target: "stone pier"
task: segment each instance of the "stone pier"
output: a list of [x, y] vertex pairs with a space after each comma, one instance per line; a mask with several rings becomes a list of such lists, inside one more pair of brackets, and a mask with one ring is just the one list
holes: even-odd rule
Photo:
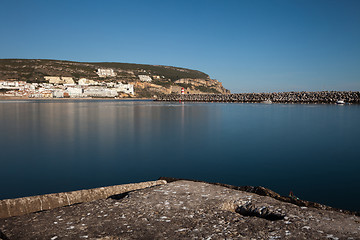
[[344, 91], [322, 91], [320, 92], [291, 92], [269, 93], [249, 93], [227, 94], [179, 94], [161, 95], [156, 98], [157, 101], [179, 101], [202, 102], [229, 102], [252, 103], [299, 103], [310, 104], [321, 103], [334, 104], [339, 101], [343, 101], [349, 104], [360, 103], [360, 92]]

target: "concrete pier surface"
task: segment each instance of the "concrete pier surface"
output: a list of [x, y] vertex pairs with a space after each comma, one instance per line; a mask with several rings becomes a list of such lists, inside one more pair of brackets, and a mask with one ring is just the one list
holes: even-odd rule
[[322, 103], [335, 104], [340, 102], [338, 101], [342, 101], [349, 104], [360, 103], [360, 92], [346, 91], [330, 91], [310, 92], [306, 92], [290, 92], [268, 93], [248, 93], [226, 94], [177, 94], [163, 95], [157, 96], [156, 101], [179, 101], [202, 102], [231, 102], [254, 103], [300, 103], [309, 104]]
[[181, 180], [111, 196], [107, 198], [18, 216], [0, 219], [0, 238], [4, 240], [11, 239], [120, 239], [360, 239], [360, 217], [355, 215], [336, 211], [300, 206], [275, 199], [270, 197], [217, 185], [200, 182]]

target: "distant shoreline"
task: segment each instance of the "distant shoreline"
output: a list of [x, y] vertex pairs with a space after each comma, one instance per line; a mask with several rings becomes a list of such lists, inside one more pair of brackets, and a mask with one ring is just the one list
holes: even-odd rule
[[152, 101], [175, 102], [181, 101], [182, 102], [204, 102], [243, 103], [262, 103], [269, 104], [273, 103], [306, 104], [360, 104], [360, 91], [331, 91], [309, 92], [302, 91], [304, 92], [288, 92], [266, 93], [247, 93], [225, 94], [174, 94], [160, 95], [155, 98], [77, 98], [34, 98], [11, 96], [0, 96], [0, 100], [22, 100], [65, 101], [76, 101], [87, 100], [98, 101], [111, 100], [126, 101], [143, 100]]
[[152, 98], [37, 98], [19, 97], [1, 96], [0, 97], [0, 101], [3, 100], [54, 100], [59, 101], [78, 100], [118, 100], [123, 101], [140, 100], [155, 100]]

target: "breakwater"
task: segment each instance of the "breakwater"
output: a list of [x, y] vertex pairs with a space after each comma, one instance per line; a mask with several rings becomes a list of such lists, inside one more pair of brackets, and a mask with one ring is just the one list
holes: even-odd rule
[[[123, 194], [88, 202], [13, 217], [0, 219], [0, 239], [6, 240], [11, 239], [23, 240], [34, 239], [113, 239], [256, 239], [359, 239], [360, 217], [338, 211], [328, 210], [296, 205], [274, 199], [265, 195], [212, 184], [201, 182], [181, 180], [128, 192]], [[276, 194], [270, 190], [266, 193]]]
[[161, 95], [156, 98], [156, 101], [180, 101], [203, 102], [241, 102], [258, 103], [262, 102], [271, 103], [325, 103], [334, 104], [339, 101], [343, 101], [346, 103], [360, 103], [360, 92], [346, 91], [321, 91], [319, 92], [290, 92], [268, 93], [248, 93], [226, 94], [179, 94]]

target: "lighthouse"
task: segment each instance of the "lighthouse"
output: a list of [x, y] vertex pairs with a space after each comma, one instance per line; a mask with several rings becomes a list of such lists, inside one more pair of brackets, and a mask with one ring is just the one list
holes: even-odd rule
[[181, 94], [184, 94], [184, 88], [181, 88]]

